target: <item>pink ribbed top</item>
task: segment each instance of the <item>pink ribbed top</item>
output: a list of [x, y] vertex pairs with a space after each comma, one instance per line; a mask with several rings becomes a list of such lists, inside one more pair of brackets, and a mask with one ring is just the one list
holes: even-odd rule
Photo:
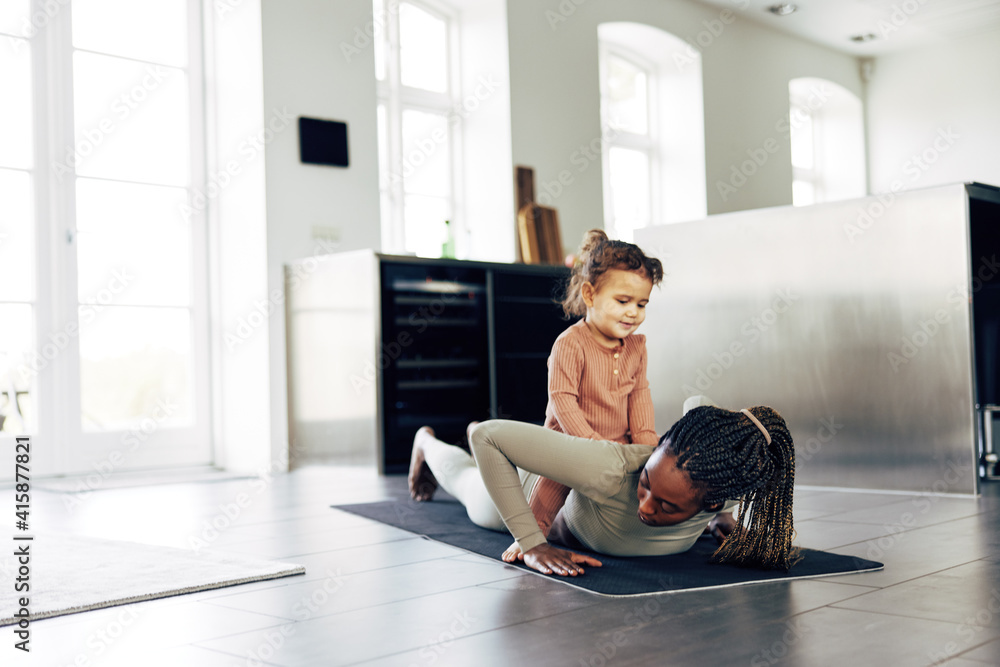
[[654, 422], [654, 412], [646, 374], [647, 362], [645, 335], [633, 334], [621, 340], [621, 346], [613, 349], [602, 346], [589, 331], [585, 321], [580, 320], [561, 334], [554, 343], [548, 360], [549, 380], [545, 427], [577, 437], [637, 444], [656, 445], [658, 440]]

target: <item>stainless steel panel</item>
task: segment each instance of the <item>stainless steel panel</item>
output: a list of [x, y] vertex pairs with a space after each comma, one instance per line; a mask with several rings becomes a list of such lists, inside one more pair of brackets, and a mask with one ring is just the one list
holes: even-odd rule
[[785, 416], [797, 445], [799, 484], [944, 493], [976, 493], [977, 480], [975, 423], [970, 336], [967, 193], [961, 184], [808, 207], [784, 207], [718, 215], [702, 221], [660, 226], [636, 232], [636, 243], [664, 262], [666, 276], [662, 289], [654, 291], [643, 328], [649, 349], [649, 377], [661, 432], [678, 418], [684, 397], [700, 392], [732, 410], [761, 403], [772, 406]]

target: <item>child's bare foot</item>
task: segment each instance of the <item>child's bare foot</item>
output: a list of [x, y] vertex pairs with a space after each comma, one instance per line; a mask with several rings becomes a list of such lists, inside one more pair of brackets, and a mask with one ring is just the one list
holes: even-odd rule
[[524, 558], [522, 551], [516, 541], [508, 547], [503, 553], [501, 557], [504, 562], [512, 563], [519, 560], [523, 562]]
[[434, 431], [429, 427], [425, 426], [418, 429], [413, 442], [408, 480], [410, 494], [413, 499], [419, 502], [430, 501], [437, 488], [438, 484], [432, 472], [426, 463], [422, 443], [423, 437], [434, 437]]

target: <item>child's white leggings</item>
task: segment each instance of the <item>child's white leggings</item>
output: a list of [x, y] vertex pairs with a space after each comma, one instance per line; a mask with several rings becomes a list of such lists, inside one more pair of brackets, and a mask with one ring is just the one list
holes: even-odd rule
[[[424, 432], [417, 435], [424, 450], [425, 459], [441, 488], [461, 502], [465, 507], [471, 521], [480, 527], [503, 532], [508, 532], [484, 484], [474, 458], [462, 448], [445, 443]], [[518, 469], [526, 499], [540, 476]]]

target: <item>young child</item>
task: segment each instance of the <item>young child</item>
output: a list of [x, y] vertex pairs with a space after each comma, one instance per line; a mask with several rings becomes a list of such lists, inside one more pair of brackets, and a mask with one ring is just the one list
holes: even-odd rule
[[[632, 335], [645, 319], [645, 311], [653, 286], [661, 282], [663, 273], [661, 261], [647, 256], [634, 244], [610, 240], [602, 230], [591, 230], [586, 234], [562, 304], [567, 316], [585, 316], [559, 335], [548, 359], [549, 377], [545, 427], [577, 437], [656, 446], [659, 439], [654, 427], [654, 413], [646, 373], [647, 359], [644, 335]], [[543, 534], [547, 536], [553, 520], [570, 492], [567, 487], [543, 477], [538, 480], [529, 497], [529, 503]], [[510, 563], [521, 555], [515, 542], [502, 556]]]

